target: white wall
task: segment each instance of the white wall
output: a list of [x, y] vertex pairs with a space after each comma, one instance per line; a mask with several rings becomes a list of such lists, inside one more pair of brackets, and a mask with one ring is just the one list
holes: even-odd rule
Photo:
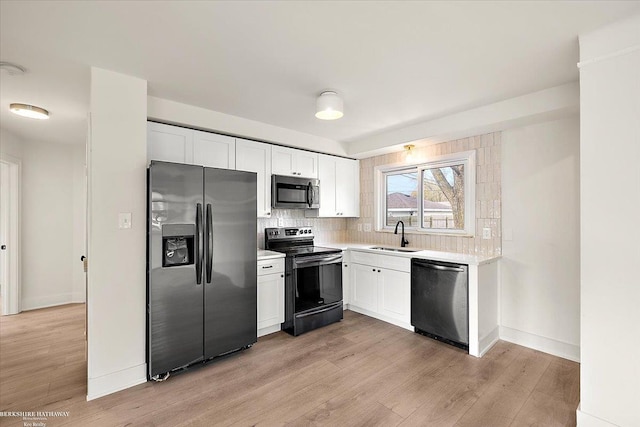
[[84, 302], [84, 285], [79, 287], [73, 277], [80, 274], [81, 282], [85, 282], [79, 257], [83, 254], [74, 249], [74, 245], [84, 246], [84, 235], [77, 235], [78, 222], [83, 221], [85, 209], [80, 203], [73, 204], [73, 200], [82, 197], [84, 190], [82, 172], [85, 157], [76, 155], [84, 151], [84, 146], [32, 141], [23, 141], [2, 129], [2, 152], [20, 159], [22, 163], [21, 186], [22, 210], [21, 215], [21, 276], [22, 280], [21, 303], [22, 310], [27, 310], [74, 302]]
[[0, 127], [0, 153], [8, 155], [18, 159], [22, 158], [22, 146], [23, 142], [20, 138], [8, 131]]
[[[579, 361], [580, 323], [580, 259], [579, 152], [580, 146], [578, 117], [507, 130], [502, 133], [502, 188], [503, 256], [501, 262], [501, 327], [500, 334], [503, 339], [573, 360]], [[605, 195], [599, 202], [607, 204], [612, 201]]]
[[[581, 403], [577, 415], [579, 426], [639, 426], [638, 387], [640, 383], [640, 282], [638, 270], [640, 263], [640, 228], [637, 223], [640, 213], [640, 15], [636, 15], [592, 33], [580, 36], [581, 134]], [[609, 205], [607, 211], [617, 214], [617, 219], [603, 226], [601, 222], [603, 201]]]
[[[146, 175], [147, 153], [146, 147], [147, 81], [93, 67], [91, 71], [89, 159], [89, 199], [88, 256], [89, 260], [87, 306], [88, 312], [88, 399], [93, 399], [146, 381], [145, 345], [146, 329]], [[118, 229], [118, 215], [122, 212], [132, 213], [131, 229]]]

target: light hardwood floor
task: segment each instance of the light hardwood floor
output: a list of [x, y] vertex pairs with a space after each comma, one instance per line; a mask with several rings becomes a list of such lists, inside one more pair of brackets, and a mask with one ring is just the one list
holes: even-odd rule
[[[260, 339], [251, 349], [175, 376], [163, 383], [147, 383], [86, 403], [86, 371], [84, 331], [84, 305], [69, 305], [0, 317], [0, 411], [70, 411], [69, 418], [49, 418], [46, 425], [145, 426], [291, 425], [368, 426], [554, 426], [575, 425], [575, 412], [579, 398], [579, 364], [501, 341], [480, 360], [457, 349], [374, 319], [347, 310], [342, 322], [294, 338], [284, 333], [276, 333]], [[0, 425], [23, 426], [22, 418], [0, 418]]]

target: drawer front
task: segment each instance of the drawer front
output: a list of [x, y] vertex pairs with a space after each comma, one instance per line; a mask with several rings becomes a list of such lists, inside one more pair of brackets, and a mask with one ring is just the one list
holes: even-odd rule
[[372, 253], [355, 251], [351, 251], [350, 257], [350, 261], [353, 263], [363, 264], [368, 265], [377, 266], [378, 262], [378, 255]]
[[411, 259], [403, 256], [385, 255], [369, 253], [367, 252], [351, 251], [350, 257], [352, 263], [356, 263], [374, 266], [380, 268], [389, 269], [406, 272], [410, 272]]
[[398, 256], [379, 255], [379, 267], [386, 269], [390, 269], [405, 272], [410, 272], [411, 266], [411, 259], [406, 257]]
[[266, 275], [267, 274], [282, 273], [284, 270], [284, 259], [280, 258], [278, 259], [258, 260], [257, 271], [258, 276]]

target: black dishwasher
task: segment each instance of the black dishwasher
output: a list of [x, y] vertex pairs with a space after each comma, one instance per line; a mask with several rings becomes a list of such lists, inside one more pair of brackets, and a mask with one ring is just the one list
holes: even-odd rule
[[469, 342], [468, 279], [468, 266], [450, 263], [433, 261], [413, 258], [411, 262], [411, 323], [415, 328], [415, 332], [467, 350]]

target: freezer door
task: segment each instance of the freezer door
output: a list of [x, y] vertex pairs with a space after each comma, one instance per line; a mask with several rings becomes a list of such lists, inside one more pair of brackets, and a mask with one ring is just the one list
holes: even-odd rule
[[256, 342], [257, 338], [257, 245], [256, 200], [257, 190], [255, 173], [239, 171], [205, 168], [205, 247], [205, 329], [204, 352], [207, 359], [235, 350]]
[[160, 162], [152, 162], [148, 174], [148, 291], [147, 295], [148, 313], [148, 372], [149, 378], [203, 359], [203, 283], [198, 284], [197, 271], [202, 259], [202, 222], [201, 218], [203, 202], [203, 167]]

